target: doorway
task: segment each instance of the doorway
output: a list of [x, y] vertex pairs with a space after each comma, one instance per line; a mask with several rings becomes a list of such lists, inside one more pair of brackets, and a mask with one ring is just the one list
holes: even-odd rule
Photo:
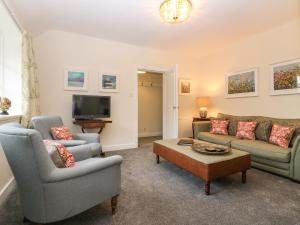
[[[142, 74], [152, 73], [162, 77], [162, 85], [161, 89], [162, 93], [162, 131], [162, 135], [156, 136], [150, 136], [149, 140], [144, 141], [153, 143], [153, 139], [157, 139], [158, 137], [163, 139], [178, 138], [178, 79], [177, 74], [178, 66], [176, 65], [171, 68], [167, 69], [163, 68], [158, 68], [142, 66], [135, 65], [136, 81], [136, 86], [134, 93], [136, 105], [136, 130], [135, 134], [136, 146], [138, 146], [139, 140], [139, 136], [144, 136], [139, 134], [143, 132], [147, 134], [142, 127], [139, 122], [139, 94], [138, 92], [140, 83], [139, 82], [139, 76]], [[150, 106], [154, 103], [151, 102], [145, 102]], [[146, 83], [146, 85], [150, 85], [150, 83]], [[151, 133], [155, 135], [159, 133], [157, 133]], [[153, 84], [155, 85], [159, 86], [159, 84]]]
[[138, 143], [139, 147], [147, 146], [147, 145], [152, 143], [153, 141], [162, 139], [163, 127], [163, 73], [151, 72], [152, 71], [139, 70], [138, 73], [138, 139]]

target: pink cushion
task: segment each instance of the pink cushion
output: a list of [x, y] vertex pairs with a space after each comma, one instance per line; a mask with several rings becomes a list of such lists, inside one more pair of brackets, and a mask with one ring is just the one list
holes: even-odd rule
[[255, 140], [255, 131], [257, 124], [257, 122], [247, 122], [239, 121], [238, 123], [236, 137], [243, 139], [254, 140]]
[[284, 148], [288, 148], [289, 144], [290, 141], [295, 130], [295, 127], [283, 126], [276, 124], [275, 123], [272, 127], [271, 135], [269, 139], [269, 142], [273, 144], [277, 145]]
[[52, 134], [54, 138], [54, 139], [59, 140], [73, 140], [74, 138], [73, 139], [73, 134], [71, 133], [67, 127], [55, 127], [51, 128], [51, 130]]
[[229, 121], [227, 120], [211, 120], [211, 129], [210, 133], [215, 134], [228, 135], [228, 129]]
[[[75, 159], [72, 153], [69, 152], [65, 146], [52, 140], [44, 140], [44, 144], [45, 144], [49, 153], [51, 153], [51, 155], [50, 155], [55, 165], [60, 168], [63, 167], [74, 167], [75, 165]], [[56, 154], [53, 151], [51, 151], [51, 147], [55, 147], [56, 148]], [[60, 157], [56, 157], [55, 155], [57, 154]], [[61, 166], [62, 165], [64, 166]]]

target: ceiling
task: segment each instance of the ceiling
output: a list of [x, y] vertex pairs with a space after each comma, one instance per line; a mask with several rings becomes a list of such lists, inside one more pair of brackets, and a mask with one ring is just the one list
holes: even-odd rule
[[36, 36], [48, 30], [60, 30], [78, 33], [100, 38], [112, 40], [137, 45], [165, 50], [171, 49], [202, 52], [212, 48], [223, 46], [237, 40], [253, 34], [258, 33], [300, 17], [300, 0], [191, 0], [193, 7], [191, 18], [187, 22], [180, 24], [166, 24], [161, 21], [158, 10], [160, 5], [163, 0], [110, 0], [109, 1], [99, 0], [9, 0], [10, 4], [25, 28], [31, 32]]

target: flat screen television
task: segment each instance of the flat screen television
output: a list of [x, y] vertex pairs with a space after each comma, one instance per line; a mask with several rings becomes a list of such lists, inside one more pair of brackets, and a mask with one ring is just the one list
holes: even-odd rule
[[72, 108], [72, 114], [73, 118], [78, 119], [93, 119], [106, 118], [110, 118], [111, 114], [111, 97], [109, 96], [100, 96], [80, 95], [73, 95]]

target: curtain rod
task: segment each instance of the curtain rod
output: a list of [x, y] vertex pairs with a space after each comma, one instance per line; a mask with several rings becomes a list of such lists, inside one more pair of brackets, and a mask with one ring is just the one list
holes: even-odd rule
[[25, 31], [20, 23], [13, 12], [9, 7], [5, 0], [1, 0], [1, 1], [11, 17], [14, 22], [18, 28], [21, 33], [23, 33]]

